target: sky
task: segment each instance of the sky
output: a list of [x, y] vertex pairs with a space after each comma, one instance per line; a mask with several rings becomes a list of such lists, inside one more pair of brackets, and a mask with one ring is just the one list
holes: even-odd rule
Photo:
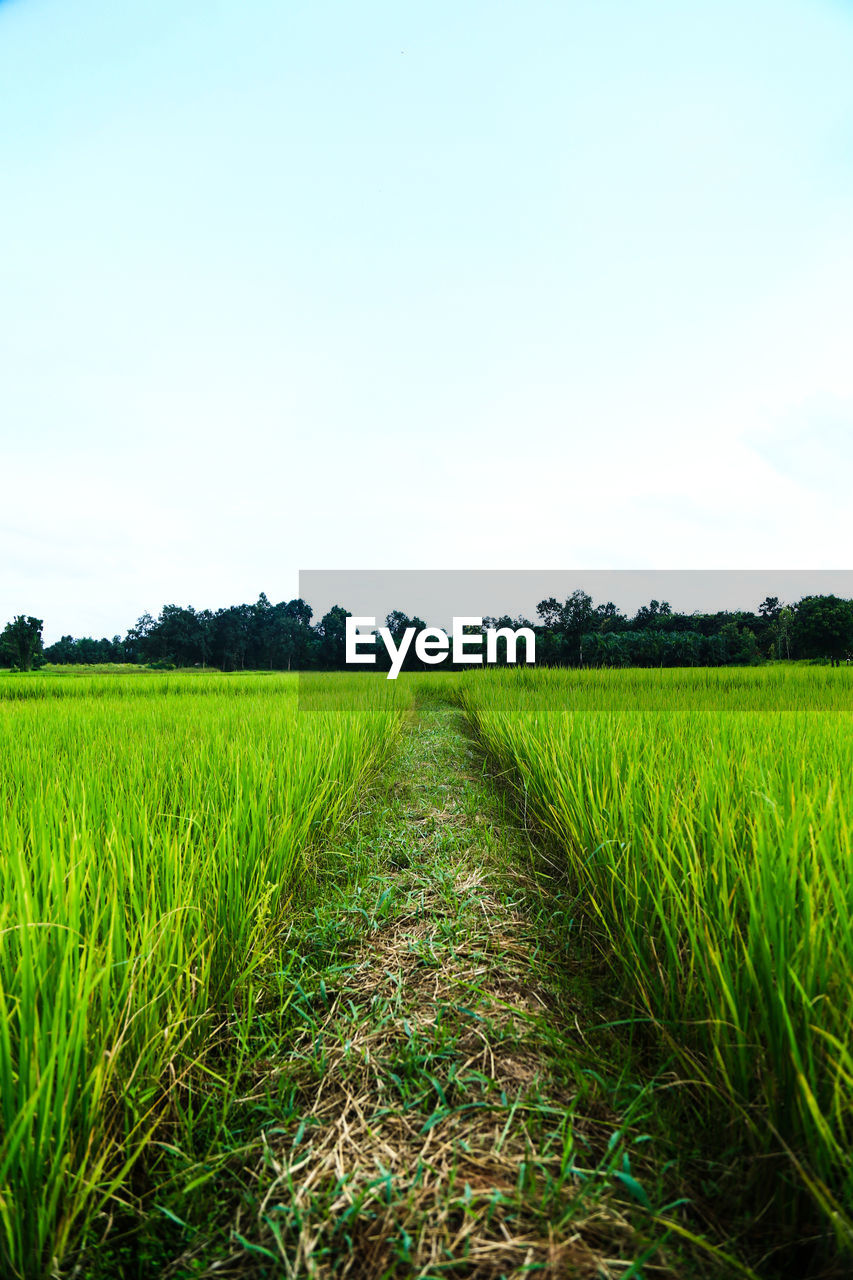
[[123, 633], [141, 613], [173, 603], [206, 607], [296, 595], [300, 569], [545, 569], [581, 571], [625, 569], [842, 569], [849, 561], [853, 427], [853, 0], [596, 0], [359, 0], [144, 0], [0, 0], [0, 623], [20, 611], [45, 619], [45, 636]]

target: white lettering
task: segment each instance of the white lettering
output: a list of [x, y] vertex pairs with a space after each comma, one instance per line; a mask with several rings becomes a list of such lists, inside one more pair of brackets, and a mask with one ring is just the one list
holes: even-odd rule
[[404, 660], [415, 634], [415, 627], [409, 627], [405, 629], [398, 648], [388, 627], [379, 627], [379, 633], [393, 662], [388, 677], [388, 679], [396, 679], [401, 669]]
[[525, 643], [525, 660], [528, 664], [535, 663], [535, 635], [532, 629], [523, 627], [516, 630], [505, 628], [489, 628], [486, 633], [486, 659], [488, 663], [493, 664], [497, 662], [497, 642], [499, 637], [503, 637], [506, 642], [506, 662], [513, 665], [516, 661], [516, 653], [518, 640], [523, 639]]
[[449, 649], [449, 638], [443, 630], [436, 628], [426, 628], [417, 635], [415, 647], [417, 657], [426, 664], [436, 664], [442, 662]]
[[376, 617], [348, 616], [345, 623], [345, 663], [375, 664], [376, 658], [375, 653], [358, 653], [358, 645], [375, 645], [375, 635], [358, 635], [358, 627], [375, 627]]
[[482, 617], [453, 617], [453, 663], [458, 664], [481, 664], [483, 660], [482, 654], [472, 654], [466, 652], [466, 645], [482, 646], [482, 635], [466, 635], [464, 631], [465, 626], [471, 626], [482, 627]]

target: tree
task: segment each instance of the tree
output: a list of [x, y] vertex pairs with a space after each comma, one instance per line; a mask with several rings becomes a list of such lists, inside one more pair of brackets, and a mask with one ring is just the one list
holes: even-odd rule
[[318, 633], [321, 639], [320, 656], [323, 666], [329, 669], [343, 668], [345, 664], [345, 641], [346, 619], [353, 615], [339, 605], [334, 605], [322, 618], [318, 628]]
[[310, 627], [311, 609], [301, 600], [283, 601], [273, 606], [269, 605], [263, 593], [255, 607], [258, 641], [263, 664], [269, 668], [290, 670], [292, 666], [302, 669], [310, 665], [310, 648], [314, 633]]
[[649, 605], [640, 607], [634, 619], [634, 625], [639, 629], [666, 627], [667, 621], [673, 617], [671, 606], [667, 601], [660, 602], [653, 598]]
[[283, 602], [275, 607], [281, 612], [283, 633], [286, 640], [287, 669], [293, 666], [303, 669], [311, 666], [314, 660], [314, 654], [318, 643], [316, 631], [310, 626], [313, 613], [311, 607], [301, 598], [296, 598], [288, 602]]
[[174, 605], [164, 605], [158, 621], [149, 631], [147, 647], [149, 659], [158, 659], [173, 663], [178, 666], [190, 666], [204, 661], [206, 648], [203, 622], [192, 607], [182, 607]]
[[215, 665], [220, 666], [222, 670], [229, 671], [251, 667], [251, 659], [247, 664], [253, 633], [253, 624], [255, 620], [254, 606], [244, 604], [217, 610], [214, 625], [215, 629], [212, 650]]
[[146, 611], [128, 631], [124, 644], [126, 660], [135, 663], [142, 663], [150, 660], [152, 645], [152, 633], [156, 630], [157, 624], [150, 613]]
[[792, 630], [795, 652], [798, 657], [814, 658], [825, 657], [837, 661], [848, 655], [853, 648], [853, 601], [839, 598], [833, 595], [804, 597], [795, 607]]
[[56, 664], [67, 664], [75, 661], [76, 640], [70, 635], [63, 635], [60, 640], [55, 642], [44, 650], [45, 661]]
[[775, 641], [778, 659], [791, 659], [791, 634], [793, 626], [794, 612], [789, 606], [783, 606], [780, 611], [776, 626], [776, 636]]
[[265, 593], [261, 592], [258, 601], [253, 607], [253, 629], [256, 645], [259, 655], [260, 664], [268, 669], [272, 669], [277, 647], [277, 618], [275, 610]]
[[[583, 647], [583, 636], [592, 630], [595, 617], [592, 605], [592, 597], [581, 590], [575, 590], [562, 605], [553, 597], [539, 602], [537, 612], [546, 630], [553, 631], [560, 638], [554, 656], [557, 662], [566, 662], [572, 665], [583, 665], [584, 658]], [[548, 655], [551, 659], [551, 645], [548, 645]]]
[[597, 630], [603, 632], [611, 632], [617, 630], [627, 622], [626, 618], [612, 601], [598, 605], [595, 610], [595, 616], [597, 623]]
[[308, 627], [313, 616], [313, 611], [303, 598], [296, 598], [288, 602], [284, 602], [278, 607], [283, 608], [284, 612], [287, 617], [292, 619], [301, 626]]
[[4, 665], [16, 667], [24, 671], [32, 670], [34, 666], [40, 665], [43, 660], [42, 620], [30, 616], [18, 615], [11, 622], [7, 623], [0, 637], [0, 660]]
[[720, 648], [720, 659], [723, 664], [744, 665], [751, 665], [760, 660], [756, 638], [752, 630], [747, 627], [739, 628], [734, 621], [729, 621], [722, 626], [717, 638]]

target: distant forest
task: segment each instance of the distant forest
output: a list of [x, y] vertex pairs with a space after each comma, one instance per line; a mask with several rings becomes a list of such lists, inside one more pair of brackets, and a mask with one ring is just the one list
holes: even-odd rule
[[[751, 665], [775, 659], [815, 659], [838, 663], [853, 656], [853, 601], [831, 596], [808, 596], [793, 604], [783, 604], [777, 597], [767, 596], [754, 612], [678, 613], [665, 601], [652, 600], [629, 618], [611, 602], [595, 605], [591, 596], [579, 589], [563, 602], [550, 598], [537, 605], [537, 621], [505, 617], [484, 619], [484, 626], [512, 627], [529, 626], [536, 632], [536, 665], [614, 667]], [[0, 632], [0, 666], [24, 671], [50, 664], [141, 664], [156, 668], [209, 666], [223, 670], [331, 670], [343, 668], [346, 609], [336, 605], [315, 623], [311, 607], [302, 598], [274, 604], [262, 593], [256, 603], [236, 605], [213, 611], [167, 604], [156, 619], [146, 612], [124, 636], [97, 639], [67, 635], [45, 648], [42, 639], [42, 619], [18, 615]], [[424, 621], [394, 610], [385, 621], [397, 642], [407, 626], [424, 627]], [[420, 667], [412, 649], [404, 665], [409, 669]], [[386, 655], [381, 645], [377, 647], [377, 667]]]

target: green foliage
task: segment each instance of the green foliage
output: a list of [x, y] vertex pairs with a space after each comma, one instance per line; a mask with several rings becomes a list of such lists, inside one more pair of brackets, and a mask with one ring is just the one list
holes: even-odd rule
[[0, 636], [0, 666], [14, 667], [23, 671], [28, 671], [39, 665], [43, 659], [42, 629], [43, 625], [42, 620], [29, 616], [18, 615], [6, 625]]
[[853, 772], [853, 741], [849, 733], [853, 686], [847, 669], [780, 667], [758, 671], [490, 672], [465, 679], [462, 703], [487, 750], [518, 789], [526, 821], [535, 821], [556, 843], [620, 991], [680, 1059], [686, 1077], [702, 1083], [696, 1103], [709, 1117], [729, 1115], [733, 1141], [782, 1169], [773, 1190], [778, 1219], [802, 1221], [816, 1210], [848, 1250], [853, 1246], [853, 1180], [849, 1157], [853, 1134], [853, 900], [853, 823], [844, 784]]
[[830, 595], [805, 597], [797, 606], [793, 622], [793, 637], [799, 657], [841, 659], [853, 652], [853, 602]]
[[41, 1277], [68, 1251], [105, 1203], [133, 1198], [134, 1166], [166, 1127], [174, 1145], [192, 1120], [194, 1089], [214, 1065], [224, 1035], [252, 1013], [262, 972], [276, 966], [291, 896], [304, 890], [313, 846], [347, 820], [362, 787], [385, 758], [401, 722], [403, 693], [396, 706], [387, 690], [352, 677], [349, 710], [332, 697], [309, 713], [297, 713], [296, 677], [142, 674], [109, 677], [9, 676], [0, 679], [0, 986], [0, 1274]]
[[[629, 619], [611, 602], [594, 606], [591, 595], [577, 589], [563, 603], [552, 597], [537, 605], [538, 626], [522, 617], [485, 618], [483, 626], [535, 629], [538, 666], [677, 667], [752, 665], [769, 660], [800, 658], [837, 661], [853, 654], [853, 603], [832, 596], [806, 597], [796, 605], [783, 605], [776, 596], [767, 596], [755, 611], [678, 614], [667, 601], [652, 600]], [[337, 603], [313, 626], [311, 608], [302, 598], [273, 604], [263, 592], [256, 603], [230, 606], [213, 612], [168, 604], [156, 619], [144, 613], [124, 637], [75, 639], [67, 634], [44, 652], [51, 664], [145, 663], [163, 669], [213, 666], [221, 670], [339, 670], [345, 667], [345, 623], [350, 611]], [[384, 620], [396, 644], [409, 625], [420, 631], [425, 623], [396, 609]], [[0, 646], [0, 664], [22, 666], [9, 647]], [[424, 667], [411, 647], [403, 665], [408, 671]], [[391, 665], [383, 645], [377, 649], [377, 668]], [[500, 644], [498, 662], [506, 661], [505, 645]], [[15, 626], [36, 619], [15, 619]]]
[[336, 604], [322, 619], [318, 628], [318, 635], [320, 639], [319, 657], [323, 666], [333, 669], [343, 667], [345, 658], [345, 628], [346, 618], [352, 615], [346, 610]]

